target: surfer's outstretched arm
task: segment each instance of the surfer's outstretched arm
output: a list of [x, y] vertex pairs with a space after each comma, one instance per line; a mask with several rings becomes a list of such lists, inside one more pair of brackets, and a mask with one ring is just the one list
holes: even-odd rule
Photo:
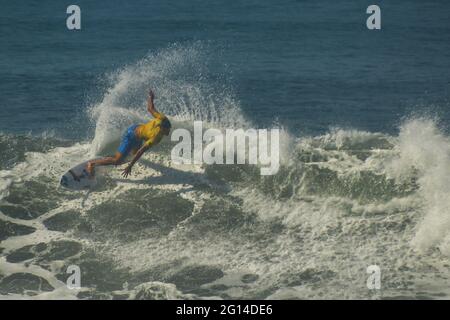
[[150, 146], [146, 145], [144, 145], [137, 151], [132, 160], [123, 171], [122, 174], [126, 179], [130, 173], [131, 175], [131, 171], [133, 166], [140, 158], [144, 153], [144, 152], [148, 150]]
[[147, 101], [147, 110], [151, 113], [153, 117], [157, 118], [157, 115], [158, 113], [154, 105], [154, 97], [155, 97], [153, 92], [150, 88], [149, 90], [149, 95]]

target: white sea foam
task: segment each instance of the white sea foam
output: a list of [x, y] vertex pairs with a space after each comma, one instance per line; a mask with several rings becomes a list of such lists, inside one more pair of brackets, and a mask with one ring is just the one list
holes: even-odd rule
[[420, 187], [419, 195], [423, 200], [423, 219], [418, 225], [416, 234], [412, 240], [412, 246], [422, 251], [438, 245], [444, 253], [449, 251], [446, 242], [450, 234], [450, 139], [441, 132], [434, 121], [429, 119], [414, 119], [402, 124], [396, 149], [400, 156], [392, 160], [389, 167], [391, 175], [401, 179], [417, 174], [417, 182]]
[[[136, 274], [165, 265], [173, 265], [165, 277], [169, 278], [191, 265], [219, 267], [225, 272], [223, 277], [202, 286], [206, 289], [213, 288], [216, 283], [228, 287], [223, 293], [235, 298], [250, 296], [265, 288], [276, 286], [282, 288], [271, 293], [272, 298], [304, 298], [331, 297], [329, 291], [313, 290], [307, 281], [332, 281], [326, 285], [336, 288], [336, 294], [352, 298], [364, 296], [365, 272], [365, 266], [376, 260], [384, 266], [384, 271], [400, 280], [405, 276], [393, 269], [406, 265], [413, 270], [420, 267], [422, 257], [409, 254], [409, 241], [420, 239], [426, 233], [421, 225], [429, 223], [426, 218], [419, 225], [416, 236], [414, 227], [422, 209], [426, 215], [429, 202], [421, 202], [427, 195], [428, 179], [436, 179], [436, 174], [428, 176], [428, 165], [422, 161], [446, 161], [446, 157], [414, 157], [418, 152], [407, 141], [419, 142], [411, 137], [410, 124], [406, 122], [398, 138], [389, 138], [394, 147], [389, 149], [372, 148], [364, 148], [358, 141], [358, 150], [364, 149], [367, 155], [359, 158], [344, 150], [323, 147], [335, 145], [331, 138], [295, 139], [289, 136], [285, 137], [289, 159], [282, 162], [283, 170], [281, 177], [271, 177], [272, 187], [280, 191], [269, 193], [252, 183], [230, 181], [229, 188], [217, 188], [201, 166], [188, 165], [178, 166], [171, 164], [168, 154], [149, 153], [144, 155], [144, 162], [137, 164], [130, 180], [121, 179], [119, 170], [110, 170], [108, 175], [115, 183], [104, 190], [100, 189], [84, 198], [64, 199], [53, 209], [39, 217], [22, 224], [34, 227], [38, 230], [30, 235], [11, 237], [2, 243], [5, 255], [24, 246], [62, 240], [73, 240], [113, 258], [114, 262]], [[101, 242], [77, 238], [62, 232], [48, 231], [43, 224], [43, 220], [73, 209], [82, 216], [125, 195], [132, 190], [149, 190], [151, 194], [175, 194], [193, 204], [192, 214], [176, 224], [168, 234], [157, 239], [150, 237], [127, 242], [112, 238]], [[416, 173], [412, 165], [420, 171], [417, 190], [388, 199], [365, 200], [347, 195], [330, 195], [319, 190], [320, 178], [309, 179], [304, 170], [316, 167], [317, 173], [328, 172], [335, 174], [334, 179], [357, 183], [361, 173], [369, 172], [383, 181], [385, 174], [400, 182]], [[55, 179], [74, 163], [84, 160], [91, 146], [78, 144], [71, 147], [53, 149], [45, 153], [27, 153], [25, 162], [1, 173], [17, 184], [42, 177]], [[270, 241], [262, 237], [261, 244], [252, 241], [243, 234], [229, 239], [219, 232], [207, 232], [193, 238], [191, 232], [198, 233], [195, 228], [204, 228], [202, 221], [211, 214], [226, 212], [227, 206], [236, 207], [245, 215], [255, 215], [260, 222], [255, 224], [255, 233], [261, 227], [275, 225], [280, 221], [285, 228]], [[184, 297], [182, 291], [173, 284], [154, 282], [126, 291], [131, 298], [150, 297]], [[445, 142], [446, 138], [431, 124], [420, 120], [416, 125], [424, 131], [429, 128], [427, 141]], [[40, 294], [36, 298], [73, 298], [73, 292], [57, 290]], [[257, 281], [249, 284], [239, 281], [246, 274], [258, 275]], [[34, 269], [33, 273], [56, 285], [50, 274]], [[444, 231], [434, 244], [442, 246], [449, 240]], [[222, 203], [218, 212], [211, 213], [209, 207], [216, 202]], [[311, 162], [297, 158], [302, 153], [311, 152]], [[290, 187], [294, 190], [287, 198], [281, 191]], [[285, 280], [297, 276], [305, 285]], [[22, 295], [12, 295], [8, 298], [30, 298]], [[27, 272], [21, 263], [16, 270]], [[8, 263], [8, 270], [14, 270], [14, 263]], [[374, 138], [366, 133], [362, 134], [373, 142]], [[153, 167], [146, 162], [160, 166]], [[441, 262], [433, 262], [437, 267]]]

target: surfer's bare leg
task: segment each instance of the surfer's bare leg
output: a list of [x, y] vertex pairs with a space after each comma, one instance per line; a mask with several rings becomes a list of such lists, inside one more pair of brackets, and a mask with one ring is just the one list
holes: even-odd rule
[[96, 166], [97, 166], [118, 165], [122, 163], [122, 155], [120, 152], [116, 152], [115, 156], [113, 157], [107, 157], [100, 159], [93, 160], [88, 162], [86, 169], [91, 176], [94, 174], [95, 165]]

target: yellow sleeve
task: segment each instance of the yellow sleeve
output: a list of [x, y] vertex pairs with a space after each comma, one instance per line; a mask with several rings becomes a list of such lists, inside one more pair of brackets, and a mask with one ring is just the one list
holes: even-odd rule
[[162, 138], [162, 136], [163, 135], [159, 134], [154, 137], [147, 140], [144, 144], [144, 146], [149, 147], [151, 147], [156, 144], [159, 143]]
[[163, 113], [157, 112], [156, 112], [152, 115], [157, 119], [164, 120], [166, 117]]

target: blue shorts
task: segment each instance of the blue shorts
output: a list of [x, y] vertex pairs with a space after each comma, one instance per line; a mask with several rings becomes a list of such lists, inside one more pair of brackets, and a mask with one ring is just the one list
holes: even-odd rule
[[134, 149], [139, 149], [142, 145], [142, 140], [137, 137], [136, 138], [135, 130], [138, 125], [131, 125], [127, 130], [124, 135], [122, 139], [122, 141], [117, 151], [122, 154], [123, 158], [127, 157], [130, 152]]

